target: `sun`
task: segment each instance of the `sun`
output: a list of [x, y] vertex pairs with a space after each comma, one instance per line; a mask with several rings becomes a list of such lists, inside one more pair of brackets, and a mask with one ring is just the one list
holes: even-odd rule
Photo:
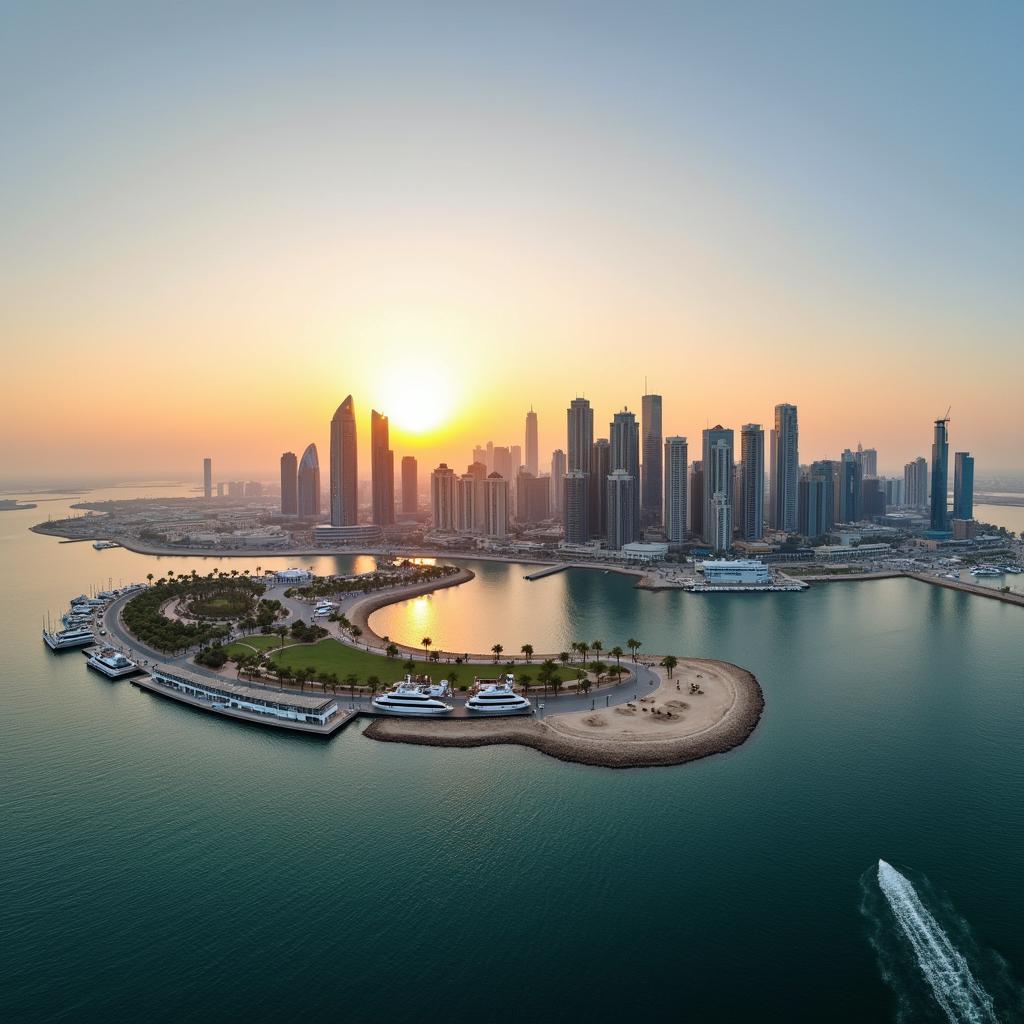
[[452, 384], [436, 368], [422, 366], [401, 374], [389, 377], [380, 389], [382, 394], [380, 411], [388, 416], [390, 423], [403, 432], [410, 434], [426, 434], [441, 428], [452, 418], [454, 409]]

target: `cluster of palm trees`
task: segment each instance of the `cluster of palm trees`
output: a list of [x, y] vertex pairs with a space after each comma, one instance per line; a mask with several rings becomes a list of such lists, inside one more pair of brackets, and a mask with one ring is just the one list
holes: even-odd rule
[[450, 565], [415, 565], [407, 562], [397, 569], [380, 569], [350, 577], [325, 577], [316, 579], [308, 585], [288, 589], [284, 596], [310, 599], [331, 596], [344, 593], [362, 592], [415, 583], [427, 582], [457, 573], [458, 567]]

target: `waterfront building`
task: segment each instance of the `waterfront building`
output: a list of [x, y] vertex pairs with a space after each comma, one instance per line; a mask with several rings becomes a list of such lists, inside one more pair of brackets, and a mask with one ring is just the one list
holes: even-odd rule
[[372, 522], [378, 525], [389, 525], [394, 523], [394, 454], [389, 445], [389, 418], [372, 409], [371, 414], [371, 490]]
[[456, 493], [456, 480], [454, 471], [446, 463], [442, 463], [431, 473], [431, 505], [433, 528], [440, 531], [453, 531], [457, 528]]
[[973, 520], [973, 500], [974, 458], [967, 452], [956, 452], [954, 458], [954, 471], [953, 520]]
[[634, 542], [624, 544], [621, 550], [627, 562], [634, 562], [647, 564], [665, 561], [668, 554], [669, 544], [661, 542]]
[[798, 513], [799, 455], [797, 406], [790, 404], [780, 404], [775, 407], [775, 424], [773, 432], [770, 472], [770, 508], [769, 521], [774, 528], [786, 532], [796, 532], [798, 524]]
[[509, 481], [495, 471], [486, 478], [486, 526], [485, 531], [488, 537], [501, 539], [508, 535], [509, 504]]
[[909, 508], [923, 509], [928, 507], [928, 471], [927, 462], [924, 457], [919, 457], [904, 466], [903, 504]]
[[669, 542], [673, 544], [681, 544], [686, 541], [687, 531], [688, 463], [688, 447], [687, 438], [682, 436], [672, 436], [664, 440], [664, 500], [663, 523]]
[[763, 537], [764, 509], [764, 432], [760, 424], [746, 424], [741, 427], [741, 450], [740, 473], [741, 483], [740, 512], [740, 534], [745, 541], [756, 541]]
[[704, 538], [704, 478], [703, 461], [696, 460], [692, 463], [689, 484], [689, 527], [692, 536]]
[[330, 425], [330, 523], [334, 526], [356, 525], [358, 517], [357, 431], [353, 397], [349, 395], [337, 409]]
[[566, 474], [564, 484], [564, 541], [568, 544], [585, 544], [590, 539], [588, 486], [589, 474], [578, 470], [570, 470]]
[[[703, 461], [704, 478], [703, 485], [704, 501], [703, 536], [706, 542], [716, 546], [716, 539], [721, 540], [721, 509], [717, 517], [712, 515], [712, 504], [717, 496], [728, 506], [730, 529], [734, 499], [734, 431], [719, 424], [703, 431]], [[731, 544], [731, 533], [727, 542], [723, 549], [727, 549]]]
[[537, 415], [532, 408], [526, 415], [525, 434], [525, 449], [526, 455], [525, 466], [528, 473], [535, 478], [539, 477], [538, 445], [538, 422]]
[[551, 490], [551, 507], [554, 514], [560, 516], [564, 508], [564, 480], [567, 469], [566, 456], [565, 452], [559, 448], [552, 453], [550, 482]]
[[208, 500], [212, 498], [213, 493], [212, 476], [212, 458], [204, 458], [203, 463], [203, 478], [204, 498]]
[[623, 469], [613, 469], [607, 479], [608, 506], [607, 511], [607, 546], [613, 550], [621, 550], [624, 545], [639, 540], [638, 504], [636, 498], [637, 485], [635, 477]]
[[834, 489], [835, 463], [824, 460], [812, 463], [807, 473], [801, 477], [798, 492], [798, 533], [809, 538], [823, 537], [835, 523], [835, 502]]
[[599, 438], [594, 441], [591, 449], [590, 468], [590, 479], [588, 483], [589, 501], [589, 515], [590, 533], [592, 538], [605, 538], [607, 531], [607, 478], [611, 471], [610, 458], [610, 445], [607, 439]]
[[321, 482], [317, 448], [312, 442], [305, 450], [299, 465], [297, 476], [297, 510], [300, 518], [312, 518], [320, 515]]
[[766, 585], [772, 582], [771, 572], [762, 562], [751, 559], [720, 559], [718, 560], [707, 560], [702, 563], [701, 567], [706, 583], [724, 585]]
[[727, 551], [731, 547], [733, 531], [732, 504], [724, 491], [718, 491], [713, 495], [711, 507], [711, 529], [708, 541], [711, 547], [717, 551]]
[[335, 526], [328, 524], [319, 524], [313, 528], [314, 543], [318, 545], [330, 545], [330, 546], [355, 544], [366, 545], [383, 543], [385, 539], [382, 527], [376, 524], [355, 524], [348, 526]]
[[280, 463], [281, 516], [298, 516], [298, 460], [294, 451], [281, 454]]
[[634, 414], [627, 409], [614, 414], [610, 429], [610, 465], [612, 472], [621, 468], [634, 479], [634, 499], [635, 505], [633, 520], [636, 530], [640, 531], [641, 521], [640, 490], [641, 477], [639, 425]]
[[944, 531], [948, 529], [948, 417], [934, 420], [934, 434], [932, 450], [930, 501], [930, 530], [935, 531]]
[[401, 461], [401, 511], [404, 516], [415, 516], [418, 512], [418, 466], [416, 458], [412, 456], [404, 456]]
[[550, 485], [548, 479], [536, 477], [525, 470], [521, 470], [517, 477], [516, 492], [516, 518], [519, 524], [535, 525], [550, 518]]
[[662, 465], [663, 430], [662, 425], [662, 395], [646, 394], [642, 398], [641, 420], [642, 424], [641, 505], [641, 523], [646, 526], [659, 525], [662, 520], [663, 470]]
[[475, 464], [485, 470], [483, 476], [471, 472], [461, 475], [456, 484], [456, 514], [454, 528], [462, 533], [483, 533], [486, 471], [482, 464]]

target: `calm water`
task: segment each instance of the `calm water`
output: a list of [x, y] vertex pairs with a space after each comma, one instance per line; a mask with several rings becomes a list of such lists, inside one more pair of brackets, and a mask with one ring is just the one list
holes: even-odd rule
[[[871, 895], [870, 870], [881, 855], [917, 881], [939, 919], [963, 918], [980, 948], [1000, 953], [1010, 974], [1024, 977], [1024, 761], [1024, 613], [1019, 609], [905, 581], [831, 585], [800, 595], [709, 597], [640, 593], [614, 574], [571, 573], [526, 585], [517, 566], [476, 565], [478, 580], [385, 613], [391, 634], [416, 641], [427, 631], [438, 646], [560, 647], [567, 639], [643, 640], [645, 650], [729, 658], [754, 670], [766, 690], [766, 717], [749, 743], [728, 755], [673, 769], [618, 772], [565, 765], [516, 747], [453, 751], [374, 744], [354, 730], [327, 744], [222, 723], [87, 673], [82, 655], [51, 656], [37, 639], [40, 616], [90, 585], [191, 568], [189, 559], [151, 559], [27, 534], [44, 508], [0, 515], [0, 638], [7, 656], [0, 733], [4, 943], [0, 1013], [9, 1020], [475, 1020], [630, 1019], [853, 1021], [895, 1020], [898, 998], [882, 979], [877, 955], [894, 929]], [[913, 1020], [941, 1020], [909, 982], [901, 990]], [[979, 956], [977, 974], [992, 990], [1007, 983]]]

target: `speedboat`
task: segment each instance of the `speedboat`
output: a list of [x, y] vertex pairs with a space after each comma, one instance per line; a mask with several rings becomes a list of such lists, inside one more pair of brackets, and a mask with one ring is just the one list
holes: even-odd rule
[[88, 666], [112, 679], [117, 679], [138, 671], [138, 666], [122, 654], [111, 648], [106, 648], [101, 651], [92, 655], [88, 659]]
[[501, 715], [520, 714], [532, 710], [530, 701], [524, 696], [514, 692], [514, 677], [509, 673], [502, 681], [484, 682], [477, 691], [466, 702], [467, 709], [473, 714], [486, 715]]
[[52, 650], [57, 651], [82, 647], [95, 643], [95, 638], [92, 631], [86, 628], [73, 628], [55, 632], [43, 630], [43, 640]]
[[447, 684], [436, 686], [414, 682], [409, 675], [391, 691], [374, 697], [371, 704], [376, 711], [402, 715], [447, 715], [453, 711], [453, 705], [446, 703], [439, 698], [447, 695], [450, 691]]

